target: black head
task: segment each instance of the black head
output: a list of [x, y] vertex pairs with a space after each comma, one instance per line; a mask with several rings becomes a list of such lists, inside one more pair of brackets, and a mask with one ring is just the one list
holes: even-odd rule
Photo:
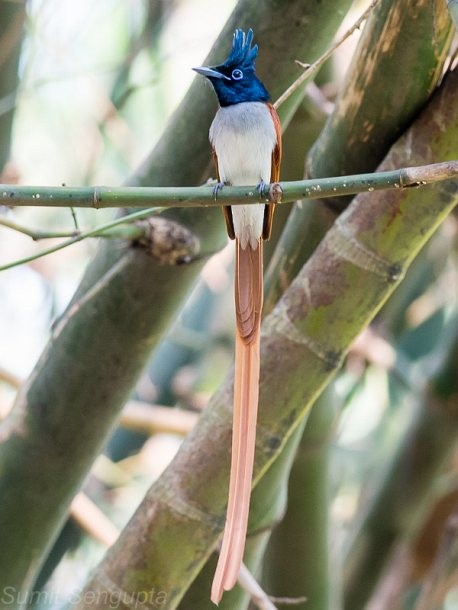
[[234, 31], [231, 53], [223, 64], [213, 67], [206, 67], [192, 68], [197, 72], [208, 78], [212, 84], [214, 88], [221, 106], [225, 106], [250, 101], [268, 101], [270, 97], [266, 89], [255, 73], [255, 61], [258, 54], [258, 45], [251, 46], [253, 38], [253, 32], [250, 28], [246, 34], [243, 30], [239, 29]]

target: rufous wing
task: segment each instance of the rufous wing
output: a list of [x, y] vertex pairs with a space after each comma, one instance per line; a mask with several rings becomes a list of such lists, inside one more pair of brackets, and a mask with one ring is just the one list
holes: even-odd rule
[[[271, 183], [279, 181], [280, 175], [280, 171], [282, 152], [282, 140], [280, 119], [276, 110], [271, 103], [267, 104], [274, 124], [277, 137], [277, 144], [272, 153], [271, 170], [271, 175], [270, 179]], [[269, 239], [271, 234], [273, 218], [275, 208], [275, 204], [271, 203], [266, 205], [265, 209], [263, 227], [263, 239]]]

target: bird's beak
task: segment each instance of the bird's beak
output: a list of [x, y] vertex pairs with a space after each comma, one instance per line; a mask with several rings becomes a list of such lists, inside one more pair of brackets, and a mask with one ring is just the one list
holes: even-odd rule
[[197, 68], [192, 68], [193, 70], [202, 75], [208, 78], [214, 78], [225, 79], [230, 80], [230, 78], [214, 69], [209, 67], [195, 67]]

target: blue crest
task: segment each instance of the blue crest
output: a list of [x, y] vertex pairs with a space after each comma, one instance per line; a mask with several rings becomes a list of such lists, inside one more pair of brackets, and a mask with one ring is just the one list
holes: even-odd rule
[[246, 34], [242, 29], [236, 29], [234, 33], [231, 53], [223, 64], [226, 67], [236, 66], [242, 69], [254, 68], [254, 63], [258, 54], [258, 45], [251, 46], [253, 39], [253, 31], [250, 27]]
[[192, 69], [210, 80], [218, 97], [219, 102], [222, 107], [244, 102], [267, 102], [270, 98], [269, 93], [255, 73], [255, 63], [258, 53], [258, 44], [252, 45], [254, 31], [250, 28], [246, 33], [241, 29], [236, 29], [234, 33], [231, 52], [225, 62], [214, 67], [205, 66]]

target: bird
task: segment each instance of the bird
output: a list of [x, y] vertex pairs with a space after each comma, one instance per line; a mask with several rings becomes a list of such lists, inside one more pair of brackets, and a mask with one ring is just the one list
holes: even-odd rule
[[[221, 548], [211, 590], [211, 601], [217, 605], [221, 600], [224, 590], [230, 590], [236, 583], [242, 562], [246, 538], [254, 461], [259, 389], [260, 361], [260, 326], [263, 297], [263, 241], [270, 238], [275, 203], [223, 206], [223, 212], [229, 237], [235, 240], [235, 277], [234, 284], [236, 321], [232, 449], [227, 513]], [[192, 68], [209, 80], [216, 94], [219, 106], [209, 131], [209, 137], [218, 178], [215, 194], [226, 185], [241, 186], [257, 186], [261, 201], [266, 185], [279, 180], [282, 149], [280, 120], [266, 88], [256, 74], [255, 65], [259, 45], [253, 43], [253, 29], [236, 29], [233, 35], [231, 50], [226, 60], [217, 66]]]

